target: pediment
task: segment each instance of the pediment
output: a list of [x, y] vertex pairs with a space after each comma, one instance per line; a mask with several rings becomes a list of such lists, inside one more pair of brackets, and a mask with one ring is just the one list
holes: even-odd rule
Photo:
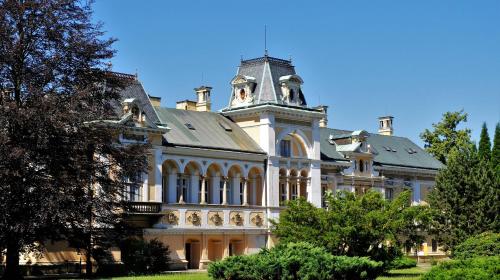
[[231, 84], [234, 85], [243, 84], [252, 83], [256, 83], [256, 78], [249, 76], [241, 75], [237, 75], [231, 80]]

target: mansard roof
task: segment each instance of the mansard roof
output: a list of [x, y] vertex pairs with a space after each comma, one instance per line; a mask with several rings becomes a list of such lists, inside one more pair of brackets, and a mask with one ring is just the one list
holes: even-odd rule
[[164, 108], [154, 107], [162, 124], [166, 123], [171, 130], [163, 136], [168, 145], [176, 146], [197, 147], [207, 149], [213, 149], [233, 151], [237, 151], [266, 154], [253, 139], [241, 128], [233, 122], [219, 113], [213, 112], [201, 112], [168, 108]]
[[[244, 77], [252, 80], [256, 85], [253, 93], [255, 97], [254, 97], [252, 105], [269, 103], [280, 104], [284, 104], [282, 90], [281, 92], [280, 77], [283, 81], [283, 77], [295, 79], [302, 83], [302, 79], [297, 75], [291, 61], [272, 57], [265, 55], [266, 56], [247, 60], [242, 60], [236, 76], [232, 81], [233, 81], [239, 77]], [[307, 105], [304, 95], [301, 90], [298, 94], [303, 106]], [[230, 105], [233, 100], [234, 96], [231, 96]]]
[[[443, 167], [442, 163], [437, 160], [424, 150], [407, 138], [403, 137], [379, 135], [380, 134], [369, 133], [366, 141], [371, 147], [377, 151], [374, 158], [374, 163], [377, 165], [418, 168], [436, 170]], [[327, 128], [320, 128], [321, 158], [325, 161], [348, 161], [338, 149], [332, 139], [340, 139], [345, 138], [353, 133], [352, 131]]]

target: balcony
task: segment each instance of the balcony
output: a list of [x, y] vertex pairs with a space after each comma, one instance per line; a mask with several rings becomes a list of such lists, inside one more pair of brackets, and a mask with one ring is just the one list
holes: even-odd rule
[[157, 214], [161, 212], [161, 203], [153, 202], [129, 202], [129, 213], [138, 214]]

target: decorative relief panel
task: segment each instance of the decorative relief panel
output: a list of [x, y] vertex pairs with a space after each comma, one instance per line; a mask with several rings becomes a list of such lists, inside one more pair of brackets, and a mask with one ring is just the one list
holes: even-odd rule
[[186, 211], [186, 223], [187, 225], [200, 226], [201, 224], [201, 211], [197, 211], [189, 210], [191, 211]]
[[264, 222], [264, 214], [261, 212], [251, 212], [250, 215], [250, 220], [251, 224], [259, 227], [263, 226]]
[[244, 222], [244, 219], [243, 212], [235, 211], [231, 212], [230, 213], [230, 224], [233, 225], [239, 226], [243, 226]]
[[161, 223], [164, 224], [174, 225], [178, 225], [179, 219], [179, 211], [175, 210], [173, 211], [168, 211], [164, 212], [164, 216], [161, 219]]
[[208, 224], [212, 226], [220, 226], [223, 224], [224, 220], [224, 213], [221, 211], [210, 211], [208, 214]]

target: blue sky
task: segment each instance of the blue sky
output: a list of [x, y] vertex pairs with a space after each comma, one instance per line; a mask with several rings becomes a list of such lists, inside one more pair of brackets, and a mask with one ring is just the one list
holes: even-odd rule
[[418, 134], [439, 120], [444, 112], [463, 109], [470, 114], [467, 126], [473, 130], [473, 138], [477, 140], [482, 122], [486, 120], [491, 136], [500, 116], [500, 1], [462, 1], [456, 0], [420, 1], [181, 1], [97, 0], [94, 6], [94, 18], [103, 22], [107, 35], [120, 39], [115, 45], [117, 55], [112, 62], [115, 71], [137, 73], [149, 94], [162, 97], [162, 106], [173, 107], [178, 100], [195, 98], [193, 89], [201, 84], [213, 86], [213, 108], [217, 110], [227, 105], [230, 94], [229, 82], [236, 72], [241, 56], [246, 59], [262, 56], [264, 51], [264, 25], [267, 25], [267, 45], [271, 56], [287, 59], [291, 56], [297, 72], [304, 80], [303, 89], [309, 105], [329, 105], [329, 127], [345, 129], [365, 129], [374, 133], [377, 129], [377, 116], [390, 114], [394, 116], [395, 135], [407, 137], [422, 145]]

